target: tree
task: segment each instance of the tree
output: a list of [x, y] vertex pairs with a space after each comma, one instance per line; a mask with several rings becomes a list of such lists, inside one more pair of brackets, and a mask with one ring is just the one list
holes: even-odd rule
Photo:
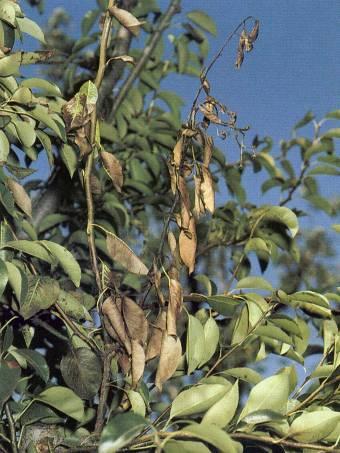
[[[237, 39], [236, 66], [239, 70], [256, 42], [260, 22], [249, 16], [234, 29], [210, 64], [204, 63], [209, 49], [207, 33], [215, 34], [215, 24], [205, 12], [193, 10], [167, 45], [163, 35], [180, 9], [180, 0], [172, 0], [164, 13], [154, 0], [97, 1], [98, 7], [88, 12], [81, 21], [82, 37], [76, 41], [66, 32], [67, 15], [59, 10], [51, 17], [45, 36], [38, 25], [24, 15], [23, 6], [11, 0], [0, 0], [0, 161], [1, 232], [0, 237], [0, 367], [1, 451], [26, 452], [57, 451], [176, 451], [335, 451], [340, 434], [338, 386], [339, 341], [336, 305], [340, 300], [329, 263], [319, 261], [320, 250], [327, 258], [333, 251], [323, 238], [306, 237], [308, 250], [301, 243], [298, 218], [302, 209], [290, 209], [301, 187], [304, 200], [333, 216], [339, 205], [321, 197], [316, 180], [319, 174], [338, 176], [334, 139], [340, 138], [340, 128], [320, 128], [325, 120], [340, 120], [340, 110], [334, 110], [318, 123], [310, 112], [294, 126], [292, 139], [282, 142], [279, 155], [271, 154], [272, 139], [255, 137], [250, 147], [248, 129], [237, 123], [237, 114], [215, 97], [208, 76], [220, 54]], [[194, 76], [200, 81], [186, 122], [181, 122], [181, 98], [161, 87], [172, 72]], [[282, 196], [279, 206], [248, 203], [245, 175], [251, 170], [269, 175], [262, 187], [263, 192], [279, 186]], [[288, 359], [290, 364], [264, 379], [252, 366], [270, 353]], [[284, 268], [281, 287], [275, 289], [267, 279], [253, 274], [254, 253], [263, 273], [272, 260]], [[213, 134], [217, 128], [219, 136], [238, 146], [241, 161], [231, 164], [214, 144]], [[321, 353], [320, 362], [300, 386], [293, 362], [301, 364], [313, 353]], [[46, 154], [51, 172], [47, 178], [34, 179], [31, 163]], [[16, 42], [28, 33], [42, 43], [42, 51], [17, 50]], [[44, 77], [20, 77], [20, 71], [28, 64], [45, 65]], [[227, 202], [215, 207], [215, 191], [224, 184], [230, 195]], [[300, 129], [313, 122], [314, 136], [302, 136]], [[299, 167], [289, 153], [294, 146], [300, 150]], [[135, 46], [134, 36], [142, 35], [143, 48]], [[311, 336], [313, 326], [320, 333], [315, 345]], [[309, 280], [313, 271], [317, 278], [321, 268], [323, 279]], [[28, 2], [42, 8], [42, 1]], [[219, 270], [228, 280], [220, 282]]]

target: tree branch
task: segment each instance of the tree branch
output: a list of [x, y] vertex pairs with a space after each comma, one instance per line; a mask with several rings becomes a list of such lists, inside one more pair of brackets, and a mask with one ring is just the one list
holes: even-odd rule
[[6, 403], [5, 406], [5, 411], [6, 415], [9, 425], [11, 441], [12, 452], [14, 453], [18, 453], [17, 441], [16, 436], [16, 432], [15, 423], [8, 403]]
[[180, 12], [180, 0], [172, 0], [167, 10], [164, 15], [160, 20], [160, 22], [155, 32], [154, 32], [148, 45], [146, 46], [140, 59], [122, 86], [118, 94], [114, 100], [109, 118], [112, 121], [118, 109], [128, 93], [132, 86], [135, 81], [143, 69], [148, 60], [151, 56], [156, 46], [162, 35], [163, 31], [167, 28], [172, 17], [176, 14]]

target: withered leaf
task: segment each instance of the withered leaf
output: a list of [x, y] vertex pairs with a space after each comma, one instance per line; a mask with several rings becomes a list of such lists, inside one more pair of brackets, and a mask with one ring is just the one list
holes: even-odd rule
[[182, 229], [179, 236], [179, 244], [180, 256], [183, 262], [188, 268], [189, 274], [193, 272], [195, 265], [197, 242], [196, 228], [194, 216], [190, 220], [188, 231], [187, 230]]
[[145, 22], [140, 22], [135, 16], [128, 11], [117, 7], [113, 6], [109, 8], [109, 10], [110, 14], [115, 17], [119, 23], [129, 30], [133, 35], [138, 36], [140, 32], [140, 28], [143, 23]]
[[180, 202], [181, 208], [181, 227], [184, 228], [188, 228], [191, 215], [190, 208], [190, 202], [189, 193], [186, 185], [185, 180], [182, 176], [178, 176], [178, 189], [180, 194], [181, 204]]
[[107, 318], [110, 323], [112, 328], [117, 336], [112, 335], [111, 329], [107, 331], [114, 339], [119, 338], [120, 342], [125, 348], [128, 353], [131, 354], [131, 343], [126, 330], [123, 317], [121, 311], [121, 305], [122, 303], [120, 298], [109, 297], [102, 303], [102, 312]]
[[135, 64], [135, 61], [133, 57], [128, 55], [121, 55], [119, 56], [118, 56], [110, 58], [110, 60], [118, 60], [129, 63], [134, 64]]
[[256, 20], [253, 28], [249, 34], [248, 37], [249, 39], [252, 43], [255, 42], [258, 37], [259, 31], [259, 20]]
[[177, 173], [174, 166], [169, 163], [168, 164], [168, 169], [170, 177], [171, 186], [171, 190], [174, 195], [176, 193], [177, 185]]
[[214, 113], [208, 108], [207, 109], [207, 104], [202, 105], [202, 103], [199, 107], [199, 108], [207, 119], [211, 122], [217, 124], [222, 124], [222, 120]]
[[176, 143], [174, 148], [173, 151], [173, 158], [174, 164], [176, 168], [179, 168], [181, 164], [183, 152], [183, 141], [182, 136]]
[[213, 182], [211, 174], [208, 168], [202, 166], [202, 173], [203, 179], [201, 185], [201, 190], [202, 198], [205, 208], [206, 209], [211, 213], [213, 213], [215, 209], [215, 198], [213, 186]]
[[111, 153], [105, 151], [101, 151], [100, 154], [102, 160], [106, 171], [111, 179], [115, 189], [120, 193], [123, 185], [123, 173], [121, 165], [118, 159]]
[[162, 310], [156, 320], [155, 324], [153, 326], [151, 331], [151, 335], [148, 343], [146, 355], [146, 361], [150, 360], [156, 357], [160, 354], [161, 349], [163, 332], [166, 328], [166, 320], [167, 316], [166, 311]]
[[210, 84], [207, 78], [204, 76], [205, 77], [201, 77], [201, 83], [204, 90], [207, 95], [209, 95], [210, 91]]
[[78, 147], [80, 152], [80, 156], [83, 157], [87, 155], [91, 152], [92, 147], [90, 141], [90, 123], [88, 122], [83, 126], [85, 127], [80, 127], [75, 130], [75, 136], [74, 141], [75, 143]]
[[82, 127], [90, 121], [91, 115], [95, 108], [98, 97], [97, 87], [90, 81], [88, 81], [83, 84], [78, 93], [66, 103], [63, 105], [62, 110], [63, 117], [65, 121], [66, 129], [69, 131]]
[[102, 193], [102, 189], [100, 181], [96, 175], [91, 174], [90, 181], [91, 188], [91, 192], [95, 195], [99, 195]]
[[106, 243], [108, 251], [113, 260], [116, 261], [130, 272], [141, 275], [148, 275], [148, 269], [138, 256], [133, 252], [125, 242], [112, 233], [109, 234], [107, 234]]
[[132, 356], [131, 361], [132, 386], [134, 389], [137, 385], [143, 374], [145, 366], [145, 353], [143, 347], [138, 340], [131, 340], [132, 351], [131, 356]]
[[201, 183], [202, 181], [200, 177], [194, 176], [195, 192], [195, 202], [193, 212], [196, 218], [199, 218], [201, 214], [202, 214], [206, 211], [205, 210], [201, 195]]
[[213, 140], [211, 136], [205, 135], [204, 138], [204, 142], [203, 161], [203, 165], [206, 167], [208, 167], [210, 163], [212, 155], [213, 149]]
[[177, 319], [182, 308], [183, 300], [183, 292], [182, 287], [179, 281], [170, 277], [169, 284], [169, 305], [167, 315], [167, 331], [169, 335], [177, 336], [177, 329], [176, 327], [177, 323]]
[[28, 217], [32, 217], [32, 203], [30, 198], [23, 186], [11, 178], [7, 178], [6, 182], [7, 186], [12, 193], [15, 202], [20, 208]]
[[157, 267], [156, 264], [156, 262], [154, 260], [153, 267], [153, 272], [154, 284], [158, 297], [160, 304], [164, 306], [165, 305], [165, 301], [161, 288], [161, 273]]
[[175, 236], [173, 232], [171, 231], [169, 231], [168, 234], [168, 243], [170, 251], [173, 257], [174, 255], [175, 257], [177, 246], [177, 241]]
[[148, 323], [144, 313], [140, 306], [131, 299], [127, 297], [124, 297], [122, 303], [122, 313], [127, 329], [128, 334], [131, 340], [138, 340], [142, 344], [146, 343], [148, 335]]
[[165, 331], [163, 333], [160, 357], [156, 375], [155, 383], [160, 392], [164, 383], [174, 374], [179, 363], [181, 359], [182, 351], [180, 339], [170, 335]]

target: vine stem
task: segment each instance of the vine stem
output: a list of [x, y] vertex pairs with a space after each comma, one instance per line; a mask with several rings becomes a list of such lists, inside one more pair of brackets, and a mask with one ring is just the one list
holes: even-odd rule
[[16, 432], [15, 423], [11, 412], [10, 407], [8, 403], [6, 403], [5, 406], [5, 411], [7, 419], [9, 424], [11, 441], [12, 452], [14, 453], [18, 453], [17, 441], [16, 436]]
[[[97, 286], [100, 294], [102, 294], [102, 284], [99, 270], [97, 252], [95, 243], [94, 224], [94, 215], [95, 211], [91, 187], [91, 178], [94, 162], [94, 154], [97, 149], [96, 139], [97, 119], [97, 107], [96, 105], [91, 115], [90, 126], [90, 141], [92, 149], [87, 158], [85, 168], [84, 181], [87, 209], [87, 228], [86, 230], [92, 269], [94, 273]], [[108, 9], [115, 5], [115, 0], [109, 0], [108, 8], [105, 14], [100, 42], [99, 59], [98, 67], [94, 83], [99, 92], [105, 73], [107, 56], [107, 49], [109, 44], [111, 33], [112, 17]], [[106, 402], [108, 395], [108, 389], [107, 382], [109, 375], [107, 364], [111, 356], [108, 352], [104, 357], [103, 372], [103, 378], [100, 389], [99, 402], [97, 410], [96, 427], [96, 433], [100, 434], [104, 423], [106, 408]], [[109, 343], [108, 335], [104, 328], [103, 332], [105, 343]], [[99, 310], [101, 321], [103, 321], [101, 311]]]

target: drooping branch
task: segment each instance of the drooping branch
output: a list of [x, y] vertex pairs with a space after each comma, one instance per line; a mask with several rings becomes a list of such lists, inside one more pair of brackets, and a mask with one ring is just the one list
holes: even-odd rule
[[172, 0], [170, 3], [168, 8], [164, 15], [160, 20], [159, 24], [157, 28], [153, 34], [149, 43], [145, 48], [141, 57], [132, 71], [122, 86], [118, 94], [114, 100], [111, 111], [109, 119], [112, 120], [121, 104], [124, 100], [132, 86], [135, 81], [145, 66], [147, 62], [151, 56], [162, 35], [164, 31], [169, 25], [171, 18], [176, 14], [180, 12], [180, 0]]

